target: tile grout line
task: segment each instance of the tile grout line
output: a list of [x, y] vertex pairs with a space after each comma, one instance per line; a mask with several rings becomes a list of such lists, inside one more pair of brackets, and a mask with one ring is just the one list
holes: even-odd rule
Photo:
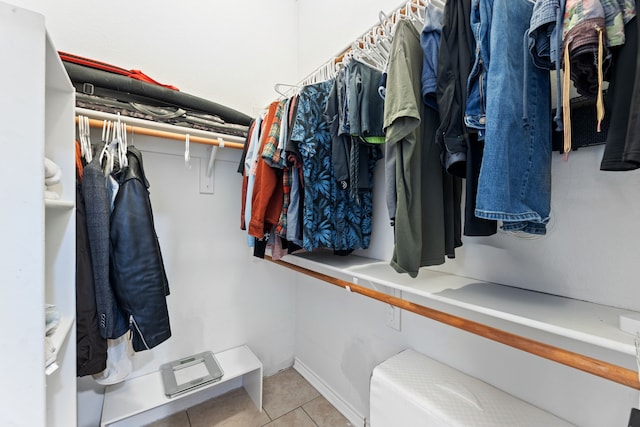
[[261, 425], [261, 427], [267, 426], [274, 421], [271, 417], [263, 405], [262, 410], [267, 416], [269, 420], [267, 423]]
[[[303, 405], [302, 404], [299, 408], [308, 416], [316, 427], [319, 427], [319, 425], [316, 421], [312, 416], [312, 415], [307, 412], [303, 407]], [[314, 398], [313, 400], [315, 400]], [[309, 403], [308, 401], [307, 403]]]

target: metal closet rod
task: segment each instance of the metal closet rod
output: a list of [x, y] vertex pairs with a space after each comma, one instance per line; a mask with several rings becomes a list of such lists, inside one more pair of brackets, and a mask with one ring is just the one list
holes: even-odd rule
[[474, 334], [538, 356], [597, 376], [632, 388], [640, 390], [640, 382], [635, 371], [577, 353], [534, 340], [457, 316], [433, 309], [340, 279], [295, 265], [266, 256], [265, 258], [274, 263], [314, 278], [385, 303]]
[[[127, 125], [127, 131], [137, 135], [142, 135], [174, 140], [184, 142], [188, 133], [190, 142], [243, 150], [244, 146], [244, 138], [236, 136], [221, 134], [194, 129], [186, 128], [182, 128], [176, 129], [176, 126], [160, 123], [147, 121], [140, 119], [124, 116], [120, 116], [120, 120]], [[103, 128], [103, 120], [117, 121], [119, 116], [112, 114], [99, 112], [77, 108], [75, 120], [77, 124], [78, 119], [78, 115], [100, 117], [100, 119], [93, 118], [89, 118], [89, 123], [91, 127], [98, 128]], [[243, 141], [242, 143], [236, 141]]]

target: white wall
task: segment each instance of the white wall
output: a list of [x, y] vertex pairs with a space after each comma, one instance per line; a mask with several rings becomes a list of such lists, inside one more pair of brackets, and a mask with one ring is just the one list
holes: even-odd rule
[[[637, 405], [637, 391], [451, 328], [403, 311], [401, 332], [385, 327], [385, 304], [355, 295], [310, 278], [300, 276], [297, 297], [296, 359], [313, 372], [348, 406], [363, 417], [368, 417], [369, 377], [374, 366], [402, 349], [410, 347], [482, 379], [581, 426], [626, 425], [631, 407]], [[462, 275], [636, 310], [640, 310], [640, 293], [634, 269], [639, 248], [640, 224], [637, 220], [640, 209], [640, 200], [636, 197], [640, 172], [611, 173], [598, 171], [603, 147], [594, 147], [571, 153], [568, 163], [554, 155], [552, 218], [547, 237], [526, 240], [501, 233], [489, 238], [463, 238], [464, 246], [456, 251], [456, 259], [437, 268]], [[392, 0], [373, 2], [363, 0], [314, 2], [310, 0], [299, 0], [300, 44], [299, 68], [303, 76], [317, 68], [377, 22], [379, 9], [387, 12], [398, 5]], [[392, 235], [384, 209], [384, 195], [379, 184], [384, 176], [379, 166], [376, 176], [374, 234], [371, 249], [360, 253], [373, 258], [390, 260], [392, 249]], [[620, 365], [634, 369], [632, 358], [624, 358]]]
[[402, 3], [397, 0], [373, 0], [369, 1], [357, 0], [341, 1], [331, 0], [323, 1], [297, 0], [298, 6], [298, 66], [300, 73], [298, 81], [308, 75], [333, 57], [338, 55], [347, 48], [358, 38], [378, 22], [378, 12], [382, 11], [387, 14], [397, 8]]
[[236, 109], [253, 116], [276, 96], [273, 87], [276, 82], [291, 82], [296, 80], [296, 32], [295, 21], [296, 5], [294, 0], [279, 0], [269, 1], [251, 0], [240, 2], [217, 0], [212, 1], [184, 0], [179, 2], [164, 0], [116, 1], [79, 0], [51, 1], [47, 0], [9, 0], [10, 3], [45, 14], [47, 27], [59, 50], [92, 58], [130, 69], [139, 69], [158, 81], [176, 86], [183, 91]]

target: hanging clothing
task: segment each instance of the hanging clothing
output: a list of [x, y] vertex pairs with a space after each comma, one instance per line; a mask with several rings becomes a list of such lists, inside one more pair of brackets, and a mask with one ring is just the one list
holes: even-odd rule
[[82, 166], [79, 155], [80, 147], [76, 141], [76, 170], [77, 174], [76, 183], [76, 365], [78, 377], [95, 374], [101, 372], [106, 368], [107, 352], [107, 340], [101, 336], [98, 319], [96, 303], [96, 297], [87, 231], [86, 212], [81, 188]]
[[621, 171], [634, 170], [640, 168], [640, 56], [638, 51], [640, 32], [638, 28], [638, 18], [636, 17], [625, 26], [626, 41], [624, 46], [614, 52], [614, 65], [612, 71], [612, 78], [606, 95], [606, 113], [611, 119], [600, 169], [604, 171]]
[[119, 170], [115, 174], [119, 187], [111, 217], [110, 240], [110, 278], [119, 307], [127, 318], [132, 335], [132, 344], [135, 351], [148, 350], [167, 340], [171, 335], [166, 298], [169, 294], [169, 287], [163, 263], [160, 247], [155, 229], [149, 195], [149, 184], [144, 173], [142, 154], [134, 146], [129, 146], [127, 150], [128, 167]]
[[254, 248], [255, 237], [248, 233], [248, 226], [251, 220], [252, 204], [252, 197], [255, 180], [256, 165], [258, 160], [260, 139], [263, 132], [263, 116], [256, 119], [253, 131], [249, 140], [249, 145], [244, 165], [245, 175], [244, 184], [246, 184], [245, 197], [245, 202], [242, 206], [242, 229], [247, 230], [247, 245]]
[[293, 117], [293, 113], [296, 109], [296, 105], [297, 100], [296, 97], [286, 100], [284, 111], [284, 116], [282, 122], [278, 144], [279, 155], [283, 159], [284, 165], [282, 178], [283, 194], [283, 203], [281, 212], [276, 226], [275, 233], [281, 238], [286, 239], [287, 235], [289, 208], [291, 201], [291, 191], [293, 183], [294, 175], [298, 170], [294, 171], [293, 163], [289, 161], [289, 156], [286, 151], [285, 148], [289, 140], [289, 131]]
[[382, 75], [380, 71], [360, 61], [353, 59], [350, 62], [348, 70], [349, 76], [349, 82], [347, 87], [348, 95], [348, 106], [349, 134], [361, 138], [362, 141], [373, 144], [384, 143], [383, 118], [384, 103], [377, 92]]
[[[423, 56], [418, 32], [412, 23], [406, 20], [401, 20], [397, 23], [389, 61], [384, 113], [384, 123], [387, 145], [396, 148], [396, 180], [397, 204], [394, 236], [395, 244], [391, 265], [397, 271], [416, 277], [419, 267], [444, 263], [447, 235], [454, 241], [453, 246], [461, 246], [459, 235], [455, 238], [454, 221], [445, 221], [444, 189], [451, 189], [443, 180], [445, 174], [440, 162], [439, 150], [435, 142], [435, 133], [439, 120], [437, 112], [423, 104], [421, 93], [421, 80]], [[444, 229], [449, 227], [450, 235]]]
[[332, 225], [334, 212], [331, 197], [331, 165], [330, 158], [327, 154], [331, 143], [328, 123], [324, 120], [323, 115], [330, 90], [333, 83], [329, 80], [321, 83], [305, 86], [300, 90], [296, 117], [292, 130], [291, 140], [296, 143], [302, 159], [305, 190], [303, 205], [303, 249], [310, 251], [319, 247], [331, 248], [335, 240], [335, 230]]
[[440, 125], [437, 131], [437, 142], [441, 150], [442, 162], [444, 168], [451, 174], [458, 177], [464, 178], [466, 174], [466, 168], [468, 140], [466, 127], [464, 123], [464, 111], [466, 103], [466, 94], [467, 80], [471, 70], [473, 54], [471, 49], [472, 43], [472, 36], [470, 23], [471, 7], [471, 0], [446, 1], [441, 35], [440, 48], [438, 53], [437, 96], [440, 115]]
[[[335, 209], [334, 226], [336, 233], [335, 249], [347, 251], [361, 248], [368, 249], [372, 228], [373, 196], [373, 176], [377, 160], [382, 157], [378, 144], [361, 142], [367, 139], [366, 134], [370, 137], [369, 141], [379, 141], [375, 135], [383, 135], [382, 122], [383, 103], [374, 87], [370, 67], [361, 64], [350, 68], [351, 80], [369, 89], [342, 88], [338, 86], [345, 80], [335, 79], [326, 104], [324, 118], [329, 124], [329, 131], [331, 138], [332, 182], [334, 186]], [[339, 93], [351, 92], [349, 109], [352, 113], [348, 122], [351, 132], [360, 132], [356, 135], [339, 134], [339, 119], [343, 105], [339, 102]], [[369, 97], [375, 97], [375, 102], [380, 105], [365, 106]], [[338, 169], [335, 161], [347, 164]], [[344, 174], [344, 169], [347, 169], [347, 176], [337, 176], [338, 173]], [[350, 123], [352, 119], [357, 120], [357, 124]], [[339, 152], [336, 156], [336, 147], [340, 147]]]
[[348, 108], [346, 102], [342, 101], [346, 99], [347, 94], [346, 77], [347, 67], [343, 67], [338, 72], [335, 78], [329, 97], [327, 107], [327, 111], [336, 111], [338, 116], [334, 117], [331, 113], [327, 114], [327, 119], [330, 124], [330, 131], [332, 139], [332, 162], [334, 171], [334, 175], [338, 186], [345, 188], [349, 187], [351, 182], [350, 177], [350, 167], [351, 139], [349, 133], [340, 131], [340, 125], [345, 119], [343, 112], [343, 108]]
[[489, 50], [489, 37], [487, 36], [490, 26], [490, 2], [482, 0], [472, 0], [471, 5], [470, 26], [473, 36], [471, 50], [475, 54], [473, 64], [467, 80], [466, 89], [467, 94], [466, 99], [464, 121], [467, 127], [477, 131], [479, 140], [483, 140], [486, 121], [486, 105], [487, 69], [490, 63]]
[[287, 161], [289, 166], [291, 186], [289, 196], [289, 203], [287, 211], [287, 216], [286, 239], [293, 244], [288, 248], [293, 251], [303, 246], [303, 223], [302, 202], [304, 199], [303, 176], [301, 156], [296, 143], [292, 141], [292, 131], [297, 114], [299, 97], [296, 94], [292, 99], [289, 114], [289, 130], [285, 144], [285, 151], [287, 154]]
[[425, 14], [424, 25], [421, 34], [421, 44], [424, 56], [421, 80], [422, 100], [429, 107], [438, 110], [437, 99], [436, 95], [437, 89], [438, 54], [441, 37], [443, 14], [444, 11], [437, 7], [425, 7]]
[[248, 200], [247, 198], [249, 174], [248, 175], [249, 168], [246, 164], [253, 154], [249, 152], [254, 133], [259, 131], [260, 124], [256, 124], [262, 121], [259, 118], [252, 121], [244, 143], [243, 150], [237, 171], [242, 175], [241, 194], [240, 230], [246, 230], [246, 220], [245, 222], [247, 204]]
[[255, 180], [251, 198], [251, 219], [248, 225], [248, 234], [261, 240], [267, 238], [278, 221], [283, 203], [281, 170], [271, 167], [265, 159], [274, 154], [283, 113], [283, 103], [278, 101], [271, 104], [263, 124], [263, 131], [257, 148], [258, 152], [255, 167]]
[[[529, 52], [535, 65], [539, 68], [547, 70], [560, 70], [562, 66], [562, 30], [564, 14], [564, 1], [556, 0], [542, 0], [536, 2], [533, 9], [529, 30], [527, 34], [527, 41]], [[556, 113], [554, 120], [557, 130], [563, 130], [562, 115], [562, 83], [561, 72], [555, 72], [556, 88]]]
[[297, 113], [292, 129], [291, 140], [297, 144], [302, 162], [304, 193], [303, 208], [303, 248], [309, 251], [315, 248], [329, 248], [335, 251], [351, 251], [355, 249], [368, 247], [370, 242], [371, 226], [372, 198], [370, 193], [363, 194], [359, 204], [350, 197], [348, 189], [337, 188], [332, 161], [332, 141], [330, 127], [327, 117], [335, 117], [336, 111], [327, 111], [327, 105], [334, 81], [327, 81], [304, 87], [300, 90]]
[[534, 4], [526, 0], [491, 0], [488, 14], [490, 61], [487, 71], [486, 137], [482, 164], [480, 172], [475, 215], [479, 217], [503, 221], [502, 229], [509, 231], [521, 231], [533, 234], [545, 234], [550, 212], [551, 184], [551, 138], [550, 77], [548, 71], [537, 68], [528, 52], [528, 45], [525, 36], [530, 24]]
[[90, 250], [100, 333], [103, 338], [115, 339], [123, 335], [128, 329], [128, 322], [118, 306], [114, 293], [109, 280], [109, 244], [111, 207], [106, 184], [106, 179], [102, 171], [99, 156], [95, 155], [90, 163], [85, 166], [83, 171], [82, 194], [85, 202], [87, 231], [87, 236]]
[[[466, 64], [466, 59], [462, 56], [475, 52], [474, 62], [468, 74], [458, 70], [460, 74], [458, 78], [466, 80], [461, 86], [464, 94], [461, 99], [466, 101], [463, 107], [466, 144], [466, 161], [459, 166], [465, 166], [465, 173], [464, 236], [489, 236], [497, 233], [497, 221], [477, 217], [475, 213], [478, 183], [484, 148], [484, 131], [486, 123], [486, 69], [489, 64], [489, 50], [487, 33], [488, 27], [485, 16], [488, 2], [481, 0], [473, 0], [471, 3], [470, 26], [462, 25], [459, 18], [453, 21], [450, 15], [455, 16], [459, 13], [464, 12], [466, 6], [461, 3], [449, 2], [445, 8], [446, 21], [463, 26], [456, 30], [457, 40], [470, 40], [471, 44], [467, 49], [466, 43], [458, 44], [458, 56], [444, 56], [450, 64], [448, 66], [438, 67], [442, 86], [451, 87], [455, 81], [446, 81], [452, 77], [448, 72], [452, 61], [458, 60], [461, 64]], [[452, 101], [441, 97], [451, 96], [452, 92], [438, 92], [436, 99], [440, 104], [448, 105]], [[425, 46], [424, 38], [425, 33], [423, 29], [423, 50]], [[452, 41], [448, 41], [449, 45], [443, 48], [450, 48]], [[425, 97], [425, 89], [423, 85], [423, 97]], [[457, 86], [453, 86], [453, 90], [457, 90]], [[453, 192], [458, 191], [455, 186]], [[431, 19], [436, 19], [437, 14]]]
[[[382, 77], [382, 72], [362, 62], [352, 59], [347, 70], [349, 76], [346, 91], [348, 103], [348, 122], [350, 139], [345, 144], [337, 137], [332, 138], [334, 142], [348, 147], [347, 155], [349, 175], [348, 186], [351, 198], [356, 199], [363, 193], [371, 190], [373, 185], [373, 178], [369, 171], [371, 167], [368, 159], [375, 157], [374, 163], [382, 155], [377, 145], [385, 142], [383, 126], [384, 114], [384, 102], [380, 97], [378, 91], [379, 83]], [[338, 88], [329, 105], [332, 109], [333, 121], [338, 121], [341, 106], [337, 94], [343, 92], [342, 88]], [[332, 126], [332, 134], [338, 131], [339, 126]], [[341, 82], [336, 78], [334, 86]]]

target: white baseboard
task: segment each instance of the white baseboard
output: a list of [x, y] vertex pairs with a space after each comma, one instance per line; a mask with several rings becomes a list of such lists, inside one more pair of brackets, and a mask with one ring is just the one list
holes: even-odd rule
[[354, 427], [366, 426], [366, 417], [358, 412], [355, 408], [345, 400], [335, 391], [328, 385], [313, 371], [297, 358], [295, 358], [293, 368], [299, 373], [314, 387], [319, 391], [321, 395], [327, 399]]

